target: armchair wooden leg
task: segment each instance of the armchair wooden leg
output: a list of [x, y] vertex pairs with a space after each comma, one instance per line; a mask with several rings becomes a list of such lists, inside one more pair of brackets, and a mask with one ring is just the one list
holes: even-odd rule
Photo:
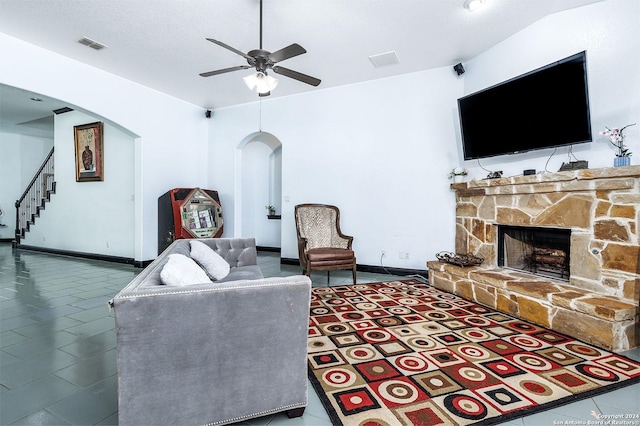
[[356, 266], [355, 263], [352, 269], [353, 281], [354, 286], [356, 283]]
[[330, 282], [330, 271], [327, 271], [327, 283], [329, 286]]

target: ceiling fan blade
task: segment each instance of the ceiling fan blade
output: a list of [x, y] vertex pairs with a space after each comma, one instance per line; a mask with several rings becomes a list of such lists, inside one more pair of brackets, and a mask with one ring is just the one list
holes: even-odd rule
[[254, 61], [254, 58], [250, 56], [245, 53], [238, 50], [220, 41], [210, 38], [205, 38], [209, 41], [220, 46], [233, 52], [247, 59], [247, 60]]
[[251, 66], [249, 65], [241, 65], [243, 66], [238, 66], [207, 72], [202, 73], [198, 74], [203, 77], [207, 77], [220, 74], [251, 68]]
[[318, 86], [321, 82], [321, 80], [316, 78], [293, 70], [279, 66], [274, 66], [272, 69], [274, 72], [297, 80], [313, 86]]
[[295, 43], [270, 54], [269, 55], [269, 59], [274, 63], [284, 60], [306, 53], [306, 51], [303, 47], [296, 43]]

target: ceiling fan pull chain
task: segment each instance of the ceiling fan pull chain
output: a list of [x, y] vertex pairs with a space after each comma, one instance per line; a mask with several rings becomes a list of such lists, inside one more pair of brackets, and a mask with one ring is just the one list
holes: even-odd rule
[[260, 32], [259, 47], [262, 51], [263, 47], [262, 37], [263, 31], [262, 29], [263, 21], [262, 19], [263, 15], [262, 0], [260, 0]]

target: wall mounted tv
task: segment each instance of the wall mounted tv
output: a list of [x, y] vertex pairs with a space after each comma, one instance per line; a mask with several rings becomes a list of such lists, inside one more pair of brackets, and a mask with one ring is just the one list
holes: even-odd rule
[[592, 141], [587, 79], [586, 52], [581, 52], [491, 87], [458, 99], [458, 103], [464, 156], [465, 160], [484, 158], [498, 155], [519, 153], [539, 149], [583, 143]]

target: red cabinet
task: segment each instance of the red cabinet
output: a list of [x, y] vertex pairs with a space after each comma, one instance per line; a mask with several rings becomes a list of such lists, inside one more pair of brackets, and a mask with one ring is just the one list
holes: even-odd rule
[[221, 205], [217, 191], [197, 188], [173, 188], [158, 198], [158, 254], [165, 250], [175, 239], [190, 238], [206, 238], [221, 237], [223, 230], [223, 218]]

